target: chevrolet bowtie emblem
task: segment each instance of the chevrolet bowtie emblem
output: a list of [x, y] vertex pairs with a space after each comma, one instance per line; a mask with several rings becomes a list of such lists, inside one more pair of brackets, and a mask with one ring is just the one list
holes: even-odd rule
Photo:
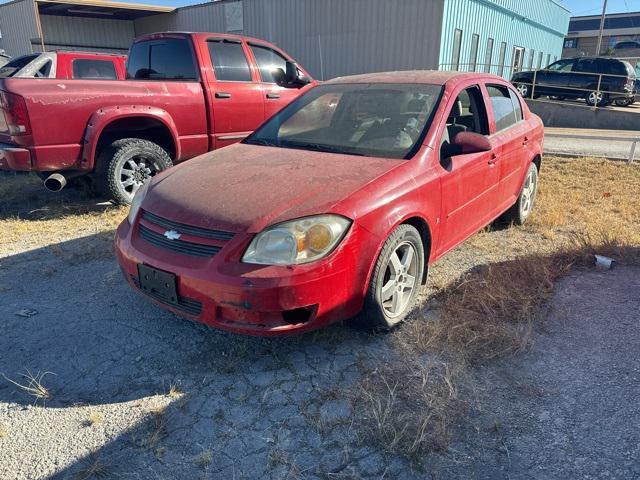
[[165, 231], [163, 235], [168, 239], [171, 240], [177, 240], [181, 237], [181, 233], [178, 232], [174, 230], [167, 230], [169, 231]]

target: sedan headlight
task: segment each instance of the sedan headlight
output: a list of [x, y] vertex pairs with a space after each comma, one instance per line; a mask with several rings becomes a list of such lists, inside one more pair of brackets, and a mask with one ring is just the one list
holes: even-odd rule
[[148, 179], [136, 192], [131, 202], [130, 209], [128, 215], [128, 221], [130, 225], [133, 225], [139, 210], [143, 201], [146, 196], [150, 182]]
[[344, 237], [351, 223], [347, 218], [335, 215], [319, 215], [286, 222], [269, 227], [255, 236], [242, 258], [243, 262], [248, 263], [270, 265], [290, 265], [306, 263], [319, 259], [329, 254]]

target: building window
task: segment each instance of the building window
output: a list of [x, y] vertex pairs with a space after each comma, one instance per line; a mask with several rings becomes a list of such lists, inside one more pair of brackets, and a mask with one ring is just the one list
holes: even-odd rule
[[573, 38], [571, 39], [565, 39], [563, 47], [568, 49], [569, 48], [577, 48], [577, 44], [578, 40], [577, 38]]
[[476, 70], [478, 50], [479, 36], [478, 34], [473, 34], [472, 37], [470, 54], [469, 61], [469, 71], [475, 72]]
[[505, 42], [501, 42], [500, 49], [499, 59], [498, 72], [498, 76], [503, 76], [504, 72], [504, 68], [505, 58], [507, 43]]
[[491, 69], [492, 56], [493, 50], [494, 39], [492, 38], [488, 38], [486, 48], [484, 62], [485, 66], [484, 67], [484, 72], [486, 73], [490, 73]]
[[543, 53], [542, 51], [538, 53], [537, 65], [537, 69], [543, 68], [542, 67], [542, 63]]
[[528, 63], [528, 69], [530, 70], [533, 68], [535, 55], [535, 51], [536, 50], [532, 49], [530, 51]]
[[451, 61], [451, 70], [459, 70], [459, 65], [461, 48], [462, 34], [462, 30], [456, 29], [454, 33], [454, 37], [452, 54]]

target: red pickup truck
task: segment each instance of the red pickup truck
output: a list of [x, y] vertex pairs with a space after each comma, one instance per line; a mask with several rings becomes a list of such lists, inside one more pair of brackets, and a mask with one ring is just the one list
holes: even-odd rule
[[233, 35], [210, 33], [170, 33], [142, 36], [131, 47], [127, 63], [127, 81], [98, 80], [20, 79], [12, 78], [0, 79], [0, 169], [38, 172], [49, 189], [56, 191], [64, 187], [68, 179], [81, 176], [89, 179], [98, 192], [121, 204], [129, 203], [137, 189], [150, 177], [176, 163], [236, 142], [245, 137], [264, 121], [285, 106], [315, 82], [286, 54], [266, 41]]
[[69, 79], [125, 79], [125, 68], [126, 56], [122, 55], [82, 52], [62, 51], [52, 51], [21, 56], [11, 60], [0, 68], [0, 78], [46, 78]]

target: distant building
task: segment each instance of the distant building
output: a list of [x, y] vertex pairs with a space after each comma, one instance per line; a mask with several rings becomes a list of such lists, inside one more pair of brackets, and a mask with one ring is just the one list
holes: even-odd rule
[[596, 52], [601, 19], [601, 15], [571, 17], [569, 24], [568, 33], [565, 39], [562, 55], [564, 57], [603, 55], [612, 55], [618, 57], [640, 57], [640, 11], [631, 13], [606, 14], [600, 51]]
[[288, 51], [317, 78], [325, 79], [337, 76], [378, 71], [420, 69], [445, 69], [489, 72], [508, 77], [514, 70], [543, 67], [560, 57], [569, 21], [569, 11], [556, 0], [390, 0], [221, 0], [180, 8], [170, 8], [96, 0], [17, 0], [0, 6], [0, 29], [3, 33], [3, 47], [11, 56], [56, 48], [124, 52], [135, 36], [158, 31], [194, 31], [239, 33], [266, 39]]

